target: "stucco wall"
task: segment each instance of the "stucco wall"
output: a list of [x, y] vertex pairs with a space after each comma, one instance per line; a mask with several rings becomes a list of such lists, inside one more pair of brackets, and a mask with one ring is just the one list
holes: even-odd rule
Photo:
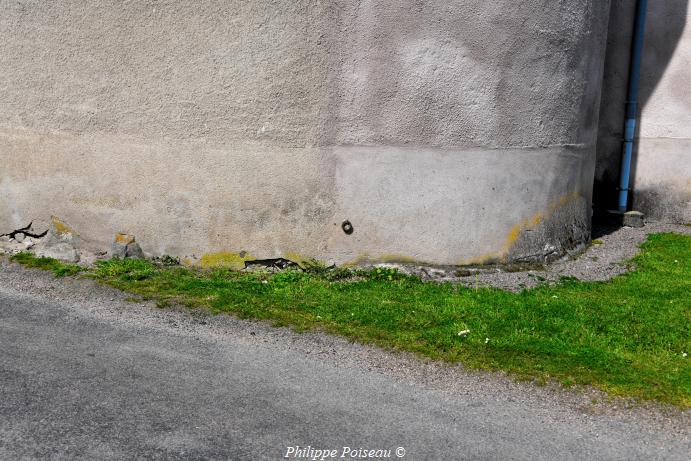
[[[646, 31], [640, 90], [640, 121], [636, 151], [634, 155], [632, 183], [633, 190], [631, 207], [644, 212], [651, 219], [686, 223], [691, 222], [691, 71], [691, 14], [687, 0], [651, 0], [648, 5]], [[603, 208], [614, 207], [619, 168], [630, 47], [635, 2], [631, 0], [613, 0], [610, 22], [598, 144], [595, 199]]]
[[[39, 226], [55, 214], [79, 231], [85, 245], [105, 248], [118, 230], [135, 234], [146, 252], [194, 257], [219, 252], [243, 253], [259, 258], [298, 255], [339, 262], [397, 259], [449, 264], [552, 255], [587, 240], [608, 1], [560, 0], [544, 4], [506, 0], [362, 1], [281, 0], [273, 2], [218, 1], [0, 1], [0, 164], [0, 232], [35, 221]], [[346, 236], [340, 222], [350, 219], [355, 232]]]

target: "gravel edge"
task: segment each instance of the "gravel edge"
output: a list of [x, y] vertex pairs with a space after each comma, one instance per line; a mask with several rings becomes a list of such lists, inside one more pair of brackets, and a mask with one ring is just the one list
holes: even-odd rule
[[670, 232], [691, 235], [691, 227], [677, 224], [661, 223], [647, 223], [643, 228], [623, 227], [617, 228], [596, 227], [593, 232], [593, 242], [579, 253], [568, 255], [561, 259], [543, 267], [514, 272], [510, 266], [479, 267], [460, 270], [456, 267], [438, 267], [398, 264], [384, 264], [376, 266], [394, 267], [403, 272], [420, 276], [423, 280], [456, 283], [471, 287], [493, 287], [515, 292], [547, 283], [553, 283], [564, 277], [572, 277], [584, 281], [607, 281], [632, 269], [626, 262], [640, 252], [639, 245], [644, 242], [649, 234]]

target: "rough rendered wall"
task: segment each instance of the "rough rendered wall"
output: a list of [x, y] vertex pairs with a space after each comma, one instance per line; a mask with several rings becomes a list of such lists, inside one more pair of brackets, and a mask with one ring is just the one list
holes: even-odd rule
[[[645, 43], [640, 92], [640, 125], [637, 151], [634, 156], [632, 184], [633, 189], [632, 208], [645, 212], [652, 219], [686, 223], [691, 222], [691, 15], [687, 0], [650, 0], [648, 7]], [[635, 2], [631, 0], [613, 0], [610, 22], [598, 142], [595, 201], [601, 203], [603, 208], [611, 207], [615, 204], [623, 128], [630, 46]]]
[[[454, 264], [502, 259], [539, 258], [587, 240], [608, 0], [561, 0], [518, 2], [511, 0], [393, 0], [161, 1], [0, 0], [0, 232], [57, 215], [77, 230], [86, 244], [104, 248], [118, 231], [134, 233], [146, 252], [213, 258], [213, 253], [228, 252], [257, 257], [313, 257], [339, 262], [394, 259]], [[340, 227], [346, 218], [355, 228], [349, 236]]]

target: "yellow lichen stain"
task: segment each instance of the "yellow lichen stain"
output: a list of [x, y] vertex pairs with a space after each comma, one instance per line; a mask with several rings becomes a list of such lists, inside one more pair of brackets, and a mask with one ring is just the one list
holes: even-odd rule
[[61, 236], [70, 235], [75, 235], [74, 231], [66, 224], [57, 217], [55, 216], [51, 216], [51, 222], [55, 233]]
[[506, 238], [501, 254], [504, 260], [511, 248], [525, 230], [532, 230], [540, 224], [547, 218], [554, 214], [558, 209], [579, 198], [581, 194], [577, 191], [564, 195], [555, 200], [550, 203], [544, 212], [539, 212], [512, 227]]
[[129, 234], [122, 233], [118, 233], [115, 238], [115, 242], [122, 245], [127, 245], [135, 242], [135, 238], [133, 235]]
[[502, 254], [499, 252], [489, 252], [470, 258], [459, 261], [456, 265], [460, 266], [479, 265], [484, 265], [496, 263], [500, 262], [502, 259]]
[[245, 266], [245, 262], [254, 260], [255, 258], [248, 253], [217, 252], [219, 253], [208, 253], [201, 256], [200, 265], [203, 268], [228, 268], [234, 270], [242, 270]]
[[306, 263], [316, 260], [314, 258], [310, 258], [295, 252], [286, 252], [283, 256], [283, 258], [289, 261], [296, 263], [299, 267], [303, 269], [306, 267]]
[[397, 254], [385, 254], [374, 257], [367, 253], [364, 253], [343, 264], [344, 267], [351, 267], [366, 264], [388, 263], [405, 264], [413, 264], [426, 265], [428, 263], [409, 256]]
[[124, 200], [117, 196], [87, 196], [75, 195], [70, 197], [70, 200], [75, 204], [81, 206], [90, 206], [104, 208], [113, 208], [123, 210], [128, 208], [132, 208], [133, 204], [132, 200]]
[[524, 231], [534, 229], [553, 214], [558, 209], [577, 199], [582, 195], [577, 191], [562, 196], [550, 203], [544, 211], [538, 212], [517, 224], [513, 225], [507, 235], [501, 250], [496, 252], [485, 253], [478, 256], [460, 261], [457, 264], [462, 266], [467, 265], [472, 265], [489, 264], [503, 262], [507, 262], [507, 257], [510, 250]]
[[357, 266], [363, 263], [368, 262], [371, 260], [370, 256], [367, 254], [361, 254], [350, 260], [342, 264], [343, 267], [352, 267]]
[[415, 258], [403, 255], [397, 254], [385, 254], [378, 257], [378, 260], [383, 263], [392, 263], [413, 264], [426, 264], [426, 263]]
[[508, 245], [510, 247], [519, 237], [525, 225], [521, 224], [515, 224], [511, 229], [508, 235], [507, 236], [505, 244], [505, 249]]
[[532, 227], [535, 227], [541, 223], [543, 219], [543, 217], [542, 213], [536, 213], [531, 219], [530, 223]]

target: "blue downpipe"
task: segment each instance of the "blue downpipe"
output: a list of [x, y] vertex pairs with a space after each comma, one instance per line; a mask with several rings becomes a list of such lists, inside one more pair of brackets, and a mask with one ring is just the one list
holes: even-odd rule
[[637, 0], [630, 63], [628, 88], [626, 106], [623, 147], [621, 160], [618, 209], [623, 212], [627, 211], [632, 157], [637, 123], [638, 101], [638, 91], [640, 79], [647, 6], [648, 0]]

